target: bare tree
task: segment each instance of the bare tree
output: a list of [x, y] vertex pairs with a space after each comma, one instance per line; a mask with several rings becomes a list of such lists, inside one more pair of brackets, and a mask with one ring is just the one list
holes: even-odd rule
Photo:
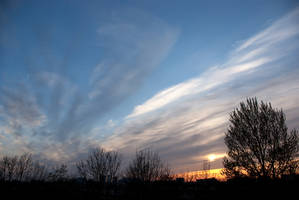
[[18, 157], [16, 156], [13, 157], [5, 156], [0, 160], [0, 172], [1, 180], [7, 181], [11, 181], [15, 180], [16, 176], [17, 166], [18, 161]]
[[143, 149], [145, 150], [138, 151], [137, 150], [136, 155], [129, 165], [125, 173], [126, 177], [134, 179], [136, 179], [147, 182], [148, 181], [164, 180], [168, 180], [171, 179], [170, 174], [170, 168], [162, 161], [157, 153], [149, 149]]
[[16, 175], [15, 179], [19, 181], [22, 181], [30, 179], [31, 173], [33, 166], [33, 162], [31, 154], [27, 153], [25, 153], [19, 157], [17, 162], [16, 171]]
[[30, 180], [39, 181], [44, 181], [49, 177], [49, 173], [47, 168], [46, 166], [41, 164], [38, 162], [34, 162], [33, 165], [30, 177]]
[[9, 157], [5, 156], [1, 158], [0, 163], [0, 180], [5, 181], [7, 180], [8, 173], [8, 169], [9, 163], [8, 158]]
[[32, 158], [32, 155], [28, 153], [25, 153], [20, 156], [5, 156], [0, 159], [0, 180], [7, 181], [22, 181], [41, 180], [45, 180], [48, 174], [46, 169], [45, 166], [40, 165], [38, 162], [34, 162]]
[[223, 163], [225, 168], [223, 174], [229, 177], [238, 176], [264, 177], [277, 178], [284, 174], [289, 174], [295, 172], [298, 167], [298, 161], [295, 160], [295, 156], [298, 151], [298, 130], [293, 130], [289, 133], [288, 133], [285, 121], [285, 115], [282, 110], [273, 109], [270, 103], [266, 103], [262, 102], [259, 104], [256, 98], [249, 98], [246, 103], [242, 102], [240, 104], [240, 108], [236, 108], [230, 115], [230, 124], [226, 134], [225, 135], [225, 143], [228, 148], [228, 157], [224, 158]]
[[101, 148], [97, 148], [90, 154], [86, 160], [82, 160], [78, 163], [77, 164], [77, 169], [80, 176], [86, 179], [91, 179], [100, 182], [104, 183], [113, 181], [117, 178], [120, 167], [121, 161], [121, 157], [119, 153], [115, 151], [105, 151], [105, 150]]
[[52, 172], [49, 173], [48, 178], [51, 181], [65, 181], [68, 177], [68, 172], [67, 165], [63, 164], [59, 165], [61, 166], [57, 166], [53, 168]]

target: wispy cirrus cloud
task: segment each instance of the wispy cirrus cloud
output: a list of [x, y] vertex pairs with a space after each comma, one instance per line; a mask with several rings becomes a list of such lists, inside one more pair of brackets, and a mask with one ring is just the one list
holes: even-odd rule
[[170, 26], [162, 20], [139, 10], [130, 9], [126, 12], [122, 12], [117, 15], [114, 15], [111, 20], [103, 24], [102, 23], [97, 31], [99, 38], [98, 44], [107, 51], [105, 55], [106, 56], [95, 68], [91, 77], [90, 82], [93, 89], [89, 92], [90, 99], [106, 97], [108, 92], [119, 99], [121, 99], [135, 91], [139, 88], [143, 81], [162, 60], [166, 57], [178, 38], [179, 33], [178, 29]]
[[[103, 143], [104, 147], [117, 149], [130, 155], [138, 148], [151, 147], [158, 151], [177, 171], [198, 170], [201, 166], [201, 161], [207, 158], [208, 154], [224, 155], [226, 150], [223, 139], [228, 122], [229, 113], [243, 100], [247, 97], [257, 96], [260, 100], [271, 101], [274, 107], [283, 108], [287, 115], [287, 122], [290, 128], [298, 128], [296, 121], [299, 117], [295, 111], [299, 111], [299, 107], [296, 103], [299, 99], [299, 77], [297, 59], [299, 46], [298, 33], [293, 27], [298, 27], [299, 9], [297, 8], [271, 25], [266, 29], [245, 41], [232, 51], [224, 64], [211, 68], [197, 77], [178, 84], [161, 91], [140, 105], [136, 106], [131, 114], [126, 117], [124, 124], [116, 129], [115, 134], [108, 138]], [[218, 156], [212, 167], [221, 167], [221, 156]]]
[[289, 39], [290, 38], [295, 36], [299, 34], [298, 25], [298, 21], [299, 9], [297, 8], [282, 18], [278, 20], [269, 27], [267, 28], [263, 31], [245, 41], [245, 42], [236, 49], [236, 52], [239, 52], [243, 50], [247, 49], [251, 47], [255, 47], [259, 45], [268, 46], [272, 45], [280, 41]]
[[224, 68], [215, 67], [208, 71], [198, 78], [192, 79], [169, 88], [160, 92], [150, 99], [145, 102], [144, 104], [136, 106], [132, 114], [130, 114], [127, 118], [136, 117], [142, 114], [145, 114], [149, 112], [154, 111], [173, 102], [177, 101], [184, 97], [201, 93], [209, 90], [234, 79], [236, 76], [240, 76], [243, 73], [247, 72], [263, 65], [271, 61], [271, 58], [264, 57], [253, 61]]
[[[98, 133], [94, 135], [96, 123], [102, 119], [105, 114], [112, 110], [127, 98], [134, 94], [140, 87], [148, 76], [170, 52], [177, 39], [179, 33], [178, 29], [169, 25], [164, 21], [141, 10], [131, 9], [127, 10], [116, 10], [98, 21], [97, 27], [94, 31], [96, 36], [94, 42], [101, 59], [92, 66], [70, 66], [73, 50], [68, 51], [63, 55], [56, 56], [53, 52], [60, 51], [50, 45], [56, 42], [51, 40], [51, 31], [44, 31], [32, 25], [32, 30], [39, 30], [37, 42], [32, 45], [37, 47], [42, 57], [32, 55], [35, 59], [27, 58], [22, 69], [25, 75], [22, 80], [14, 80], [16, 84], [10, 81], [5, 88], [1, 86], [0, 107], [0, 135], [5, 137], [6, 152], [21, 152], [26, 150], [46, 159], [66, 162], [75, 158], [83, 152], [87, 152], [89, 148], [100, 145], [94, 141], [99, 140], [106, 127], [97, 129]], [[76, 77], [72, 71], [81, 70], [87, 68], [91, 73], [85, 74], [78, 73]], [[114, 127], [113, 121], [109, 121], [105, 126]], [[79, 45], [71, 45], [80, 49], [80, 42], [73, 42]], [[41, 67], [41, 65], [49, 65], [49, 67]], [[49, 24], [44, 24], [45, 29]], [[39, 59], [43, 62], [40, 66]], [[79, 78], [81, 83], [76, 82]], [[7, 26], [5, 31], [9, 32]]]
[[21, 86], [18, 90], [12, 90], [8, 88], [0, 88], [1, 95], [0, 98], [0, 119], [6, 120], [4, 122], [10, 126], [10, 133], [15, 135], [21, 136], [23, 129], [30, 128], [35, 128], [39, 127], [43, 125], [47, 119], [45, 115], [44, 115], [37, 105], [35, 97], [30, 94], [27, 87]]
[[[93, 15], [97, 24], [89, 24], [93, 29], [93, 34], [87, 35], [92, 37], [96, 35], [96, 41], [91, 37], [79, 43], [76, 37], [69, 38], [70, 33], [81, 32], [82, 27], [65, 33], [64, 22], [61, 27], [53, 21], [52, 26], [44, 25], [45, 30], [35, 27], [20, 31], [32, 36], [32, 30], [38, 30], [39, 37], [24, 42], [19, 34], [15, 34], [10, 26], [19, 15], [13, 16], [11, 23], [0, 22], [0, 26], [6, 29], [0, 33], [0, 46], [5, 47], [15, 40], [29, 63], [31, 70], [24, 70], [23, 63], [18, 63], [19, 68], [13, 69], [11, 73], [19, 73], [24, 80], [15, 79], [19, 84], [11, 83], [13, 79], [6, 71], [0, 74], [1, 78], [8, 77], [5, 87], [0, 86], [0, 145], [1, 153], [21, 153], [26, 151], [33, 152], [36, 157], [49, 161], [66, 162], [73, 162], [85, 155], [91, 148], [101, 145], [108, 149], [117, 149], [126, 155], [131, 155], [139, 148], [152, 147], [177, 170], [198, 169], [202, 159], [206, 159], [208, 154], [214, 153], [218, 159], [212, 167], [221, 166], [220, 159], [225, 151], [223, 138], [228, 120], [228, 113], [247, 97], [256, 96], [262, 100], [271, 101], [275, 107], [283, 107], [287, 114], [288, 125], [292, 128], [298, 127], [298, 80], [298, 42], [298, 8], [276, 21], [263, 31], [244, 41], [229, 53], [226, 62], [210, 68], [203, 73], [191, 79], [162, 90], [146, 101], [136, 106], [132, 112], [121, 121], [108, 120], [107, 124], [102, 124], [101, 120], [108, 113], [138, 91], [143, 83], [151, 73], [171, 51], [180, 35], [179, 29], [152, 15], [136, 9], [109, 10], [100, 16]], [[66, 47], [59, 34], [64, 34], [67, 41], [74, 44]], [[30, 16], [25, 24], [32, 25]], [[28, 50], [28, 44], [38, 52]], [[26, 53], [33, 57], [32, 64]], [[98, 55], [98, 61], [90, 61]], [[88, 67], [83, 60], [92, 65]], [[72, 52], [76, 48], [79, 52]], [[70, 22], [74, 22], [72, 16]]]
[[216, 87], [231, 81], [235, 78], [251, 72], [251, 71], [264, 65], [277, 60], [284, 56], [294, 48], [299, 48], [295, 45], [297, 44], [291, 45], [289, 40], [298, 37], [299, 31], [297, 27], [299, 26], [299, 10], [298, 8], [277, 21], [273, 23], [270, 27], [245, 41], [239, 47], [232, 51], [231, 57], [229, 58], [227, 62], [219, 66], [213, 67], [198, 77], [186, 81], [170, 87], [159, 92], [144, 103], [135, 107], [133, 112], [127, 118], [134, 117], [153, 111], [169, 104], [189, 95], [198, 94]]

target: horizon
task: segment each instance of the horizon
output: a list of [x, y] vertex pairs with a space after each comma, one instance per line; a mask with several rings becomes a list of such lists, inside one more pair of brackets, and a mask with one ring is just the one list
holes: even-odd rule
[[249, 97], [256, 97], [260, 101], [271, 102], [273, 108], [284, 109], [289, 130], [299, 129], [299, 68], [298, 64], [299, 52], [299, 1], [231, 1], [227, 2], [217, 1], [208, 2], [204, 1], [125, 1], [90, 1], [86, 4], [81, 1], [32, 1], [0, 1], [0, 155], [19, 155], [25, 152], [31, 153], [35, 159], [54, 165], [65, 163], [71, 165], [86, 157], [91, 150], [98, 147], [119, 151], [123, 156], [125, 165], [134, 155], [136, 151], [145, 148], [151, 148], [178, 173], [201, 170], [203, 160], [211, 160], [214, 169], [223, 168], [222, 160], [227, 150], [224, 143], [224, 134], [228, 126], [230, 113]]

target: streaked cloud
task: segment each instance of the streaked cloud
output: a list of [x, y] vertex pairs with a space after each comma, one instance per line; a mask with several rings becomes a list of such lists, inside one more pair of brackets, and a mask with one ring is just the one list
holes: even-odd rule
[[113, 16], [111, 20], [100, 25], [99, 29], [97, 31], [99, 38], [98, 44], [107, 51], [106, 56], [95, 68], [90, 79], [90, 83], [92, 88], [88, 95], [90, 99], [101, 98], [106, 97], [108, 92], [112, 97], [121, 99], [131, 94], [139, 88], [143, 81], [162, 60], [166, 57], [176, 41], [179, 34], [179, 30], [170, 26], [158, 18], [157, 18], [139, 10], [131, 9], [126, 12], [122, 12]]
[[275, 22], [269, 27], [267, 28], [263, 31], [245, 41], [245, 42], [236, 49], [236, 52], [239, 52], [245, 49], [247, 49], [253, 46], [261, 45], [265, 45], [267, 46], [272, 45], [281, 41], [286, 40], [299, 34], [298, 26], [299, 24], [298, 19], [299, 11], [298, 7], [291, 12], [285, 16]]
[[21, 136], [24, 129], [29, 128], [35, 128], [39, 127], [43, 125], [47, 119], [38, 106], [35, 97], [29, 92], [28, 88], [24, 87], [25, 86], [20, 86], [20, 88], [16, 90], [9, 89], [4, 87], [0, 89], [1, 94], [0, 99], [0, 105], [1, 103], [0, 112], [0, 118], [3, 120], [2, 123], [5, 123], [7, 128], [7, 132]]
[[[3, 138], [6, 152], [18, 152], [26, 151], [33, 152], [42, 159], [66, 162], [73, 159], [83, 152], [87, 152], [91, 148], [99, 145], [99, 141], [108, 129], [113, 129], [116, 120], [108, 120], [106, 125], [97, 125], [106, 114], [136, 92], [142, 85], [144, 81], [168, 54], [175, 43], [179, 34], [179, 30], [160, 19], [144, 11], [136, 9], [128, 9], [126, 10], [117, 10], [100, 19], [94, 32], [96, 36], [94, 43], [99, 52], [100, 61], [95, 66], [82, 66], [91, 69], [89, 74], [78, 73], [78, 78], [70, 72], [77, 70], [76, 66], [70, 66], [70, 60], [73, 51], [65, 52], [66, 55], [58, 56], [47, 53], [58, 51], [51, 46], [51, 34], [50, 30], [45, 36], [40, 30], [37, 43], [31, 45], [39, 47], [41, 58], [35, 59], [26, 58], [23, 69], [26, 76], [12, 84], [10, 83], [0, 89], [0, 134]], [[86, 86], [82, 86], [82, 79], [86, 82]], [[42, 64], [38, 63], [39, 59], [43, 60]], [[105, 55], [101, 55], [101, 51], [105, 51]], [[49, 67], [41, 67], [41, 65], [49, 65]], [[32, 26], [33, 30], [39, 29]], [[81, 83], [77, 82], [80, 78]]]
[[[107, 9], [103, 6], [100, 11], [95, 8], [84, 8], [89, 11], [95, 9], [96, 13], [83, 13], [79, 16], [60, 14], [66, 17], [65, 21], [45, 20], [41, 27], [37, 27], [30, 17], [22, 19], [25, 29], [21, 26], [12, 27], [20, 23], [19, 14], [12, 15], [4, 14], [13, 17], [0, 22], [0, 27], [6, 30], [0, 33], [0, 46], [5, 49], [3, 57], [19, 54], [16, 68], [7, 58], [7, 65], [1, 73], [0, 100], [0, 153], [15, 153], [32, 152], [36, 158], [46, 161], [74, 163], [95, 147], [102, 146], [108, 149], [120, 150], [126, 158], [134, 155], [136, 149], [150, 147], [159, 152], [163, 159], [167, 160], [176, 171], [184, 171], [201, 168], [201, 163], [211, 155], [215, 155], [214, 167], [221, 165], [221, 159], [226, 151], [223, 140], [228, 121], [228, 114], [246, 97], [257, 96], [260, 100], [271, 101], [274, 107], [281, 107], [286, 111], [289, 128], [298, 128], [299, 75], [298, 66], [299, 30], [299, 8], [272, 23], [269, 27], [244, 41], [227, 53], [225, 62], [206, 68], [204, 72], [196, 75], [192, 78], [159, 91], [151, 97], [135, 106], [131, 113], [127, 114], [126, 100], [133, 96], [142, 99], [149, 91], [141, 91], [143, 83], [147, 81], [153, 71], [158, 72], [170, 69], [171, 64], [161, 70], [155, 71], [169, 54], [184, 31], [144, 11], [136, 9]], [[117, 119], [109, 115], [113, 111], [118, 112], [118, 107], [126, 116], [117, 115]], [[180, 42], [188, 41], [188, 32]], [[178, 25], [183, 23], [176, 23], [176, 19], [168, 21]], [[65, 29], [65, 23], [71, 26]], [[44, 12], [49, 10], [45, 5]], [[86, 27], [86, 32], [81, 30]], [[166, 81], [173, 79], [168, 77]]]
[[137, 148], [151, 147], [159, 152], [164, 159], [168, 160], [177, 171], [198, 170], [201, 166], [201, 162], [212, 154], [221, 156], [216, 156], [212, 167], [221, 167], [221, 160], [226, 150], [223, 139], [228, 122], [229, 113], [243, 100], [248, 97], [257, 96], [259, 100], [271, 101], [274, 107], [283, 108], [287, 115], [287, 122], [290, 128], [299, 128], [294, 122], [299, 119], [295, 112], [299, 107], [296, 103], [299, 99], [299, 77], [296, 53], [299, 49], [298, 34], [294, 29], [299, 21], [299, 9], [296, 10], [275, 22], [270, 27], [247, 40], [231, 51], [225, 63], [209, 69], [196, 77], [173, 86], [159, 92], [142, 104], [135, 107], [132, 113], [127, 116], [123, 125], [118, 127], [113, 135], [105, 140], [103, 146], [117, 149], [128, 154], [133, 154]]
[[271, 61], [271, 58], [260, 58], [256, 60], [242, 64], [237, 65], [224, 68], [215, 67], [208, 71], [198, 78], [192, 79], [169, 88], [160, 92], [150, 99], [145, 102], [144, 104], [136, 106], [132, 114], [129, 115], [128, 118], [135, 117], [145, 113], [153, 111], [167, 105], [180, 99], [186, 96], [198, 94], [207, 91], [211, 89], [227, 82], [231, 80], [236, 76], [242, 75], [241, 73], [251, 70]]
[[[261, 66], [274, 61], [285, 55], [291, 49], [285, 44], [288, 44], [290, 38], [298, 37], [299, 31], [297, 27], [299, 26], [299, 10], [298, 8], [277, 21], [273, 23], [270, 27], [247, 40], [233, 51], [231, 58], [228, 59], [228, 62], [216, 67], [210, 69], [198, 77], [170, 87], [158, 93], [144, 103], [135, 107], [133, 112], [127, 118], [134, 117], [153, 111], [178, 100], [186, 96], [200, 93], [211, 89], [232, 80], [236, 77], [242, 76], [243, 74]], [[298, 46], [293, 46], [293, 48], [298, 48]], [[283, 47], [278, 46], [283, 44]]]

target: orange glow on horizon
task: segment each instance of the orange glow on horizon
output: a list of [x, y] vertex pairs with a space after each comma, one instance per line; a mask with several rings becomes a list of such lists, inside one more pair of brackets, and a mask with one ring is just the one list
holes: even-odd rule
[[215, 179], [219, 180], [225, 180], [226, 178], [225, 176], [221, 174], [221, 172], [223, 169], [224, 168], [219, 168], [217, 169], [203, 170], [187, 172], [183, 173], [176, 174], [175, 177], [176, 178], [184, 178], [186, 182], [194, 182], [199, 179], [217, 178]]
[[215, 161], [216, 160], [221, 158], [221, 159], [225, 156], [227, 155], [225, 154], [221, 153], [223, 154], [219, 154], [211, 153], [213, 154], [209, 154], [205, 156], [205, 159], [207, 159], [211, 162]]

